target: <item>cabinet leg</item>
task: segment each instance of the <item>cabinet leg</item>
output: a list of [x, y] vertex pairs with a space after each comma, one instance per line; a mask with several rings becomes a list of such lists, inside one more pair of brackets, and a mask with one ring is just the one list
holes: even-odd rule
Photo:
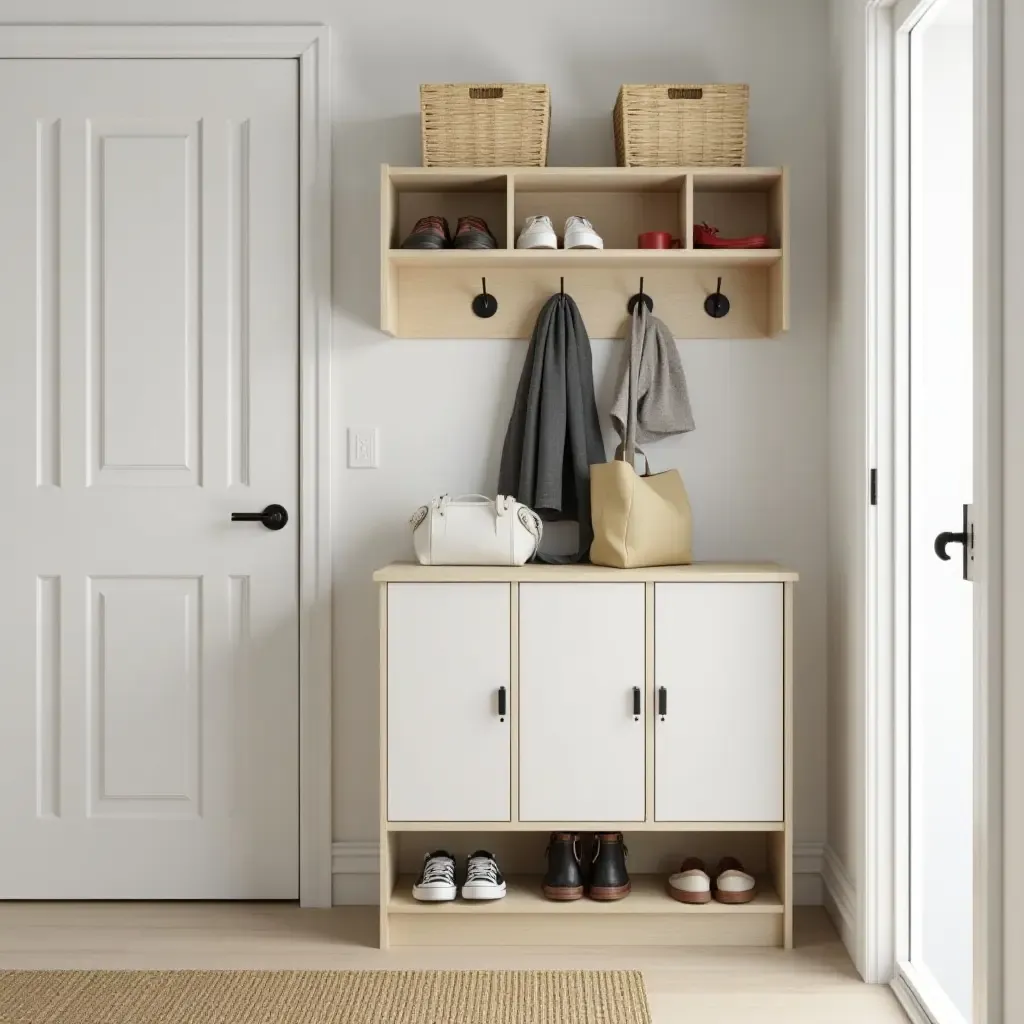
[[398, 865], [397, 860], [397, 846], [398, 838], [395, 833], [389, 833], [386, 828], [381, 831], [379, 875], [380, 879], [379, 912], [379, 948], [386, 951], [390, 946], [390, 940], [388, 914], [388, 904], [397, 880]]
[[792, 836], [791, 830], [787, 827], [784, 831], [768, 833], [768, 861], [770, 874], [777, 893], [783, 904], [783, 947], [790, 950], [793, 945], [793, 931]]

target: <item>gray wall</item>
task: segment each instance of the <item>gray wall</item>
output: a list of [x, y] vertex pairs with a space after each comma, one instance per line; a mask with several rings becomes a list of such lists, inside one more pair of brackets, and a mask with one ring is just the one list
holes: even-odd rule
[[[326, 21], [335, 29], [335, 359], [336, 469], [334, 493], [336, 607], [334, 832], [337, 839], [373, 839], [377, 828], [376, 604], [369, 573], [381, 563], [410, 555], [406, 520], [414, 507], [439, 492], [494, 491], [498, 452], [525, 349], [522, 341], [389, 341], [377, 331], [379, 163], [419, 163], [418, 85], [424, 81], [546, 81], [553, 91], [551, 164], [614, 164], [610, 112], [620, 82], [743, 81], [752, 85], [750, 163], [788, 164], [792, 171], [792, 330], [778, 341], [687, 342], [682, 346], [698, 427], [695, 433], [651, 452], [656, 468], [681, 467], [695, 510], [697, 558], [776, 559], [798, 569], [796, 696], [796, 813], [798, 841], [821, 842], [826, 834], [825, 723], [826, 693], [826, 187], [827, 5], [815, 0], [639, 0], [520, 0], [511, 6], [454, 0], [359, 3], [319, 0], [91, 0], [88, 7], [72, 0], [0, 0], [0, 20]], [[375, 472], [344, 469], [346, 424], [373, 424], [381, 428], [382, 468]], [[595, 357], [599, 396], [605, 405], [621, 345], [597, 340]]]

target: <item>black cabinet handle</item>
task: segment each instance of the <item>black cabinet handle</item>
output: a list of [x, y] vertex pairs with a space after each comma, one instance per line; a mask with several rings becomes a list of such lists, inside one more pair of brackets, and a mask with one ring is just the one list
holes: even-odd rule
[[507, 713], [507, 692], [505, 686], [500, 686], [498, 692], [498, 714], [503, 720]]
[[658, 714], [663, 717], [667, 714], [667, 689], [662, 685], [658, 690]]
[[637, 686], [633, 686], [633, 715], [638, 718], [641, 713], [641, 689]]

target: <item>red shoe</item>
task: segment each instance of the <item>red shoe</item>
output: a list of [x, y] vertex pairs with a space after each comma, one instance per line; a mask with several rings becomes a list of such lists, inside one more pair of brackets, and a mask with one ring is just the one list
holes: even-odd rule
[[768, 236], [761, 234], [738, 238], [720, 238], [718, 228], [703, 223], [694, 227], [693, 241], [695, 248], [747, 249], [768, 248]]

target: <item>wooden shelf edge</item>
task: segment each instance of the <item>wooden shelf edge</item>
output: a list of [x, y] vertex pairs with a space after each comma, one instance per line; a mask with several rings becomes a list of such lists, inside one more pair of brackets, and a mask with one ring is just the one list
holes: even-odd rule
[[573, 166], [557, 167], [398, 167], [383, 165], [383, 170], [397, 187], [406, 189], [449, 188], [455, 186], [488, 185], [495, 191], [501, 191], [500, 179], [513, 179], [526, 190], [588, 189], [666, 186], [677, 178], [692, 177], [699, 188], [738, 191], [767, 188], [784, 174], [783, 166], [747, 167], [708, 167], [680, 166], [646, 167]]
[[771, 822], [733, 821], [721, 822], [551, 822], [516, 821], [504, 822], [485, 822], [387, 821], [384, 826], [388, 832], [470, 832], [531, 832], [546, 833], [568, 829], [581, 832], [598, 832], [609, 831], [658, 833], [688, 832], [761, 832], [768, 833], [783, 832], [786, 827], [783, 821]]
[[632, 892], [624, 899], [612, 902], [599, 902], [585, 898], [569, 902], [550, 901], [543, 896], [540, 875], [517, 875], [507, 879], [508, 894], [499, 901], [467, 901], [460, 898], [446, 903], [421, 903], [412, 898], [411, 889], [415, 879], [413, 875], [400, 875], [388, 901], [388, 915], [429, 915], [451, 917], [529, 915], [604, 916], [657, 915], [707, 917], [716, 916], [783, 915], [784, 907], [769, 877], [759, 877], [756, 899], [746, 904], [724, 904], [713, 901], [699, 905], [679, 903], [667, 894], [667, 876], [643, 874], [632, 877]]
[[522, 566], [426, 566], [410, 562], [394, 562], [373, 572], [373, 581], [381, 583], [414, 582], [610, 582], [632, 583], [641, 582], [794, 582], [800, 578], [798, 573], [773, 563], [696, 563], [686, 566], [672, 566], [637, 569], [619, 569], [590, 565], [553, 565], [529, 564]]
[[498, 249], [488, 250], [432, 250], [388, 249], [385, 260], [394, 267], [413, 266], [419, 269], [463, 269], [495, 267], [548, 268], [570, 267], [575, 269], [620, 267], [657, 268], [771, 267], [782, 260], [782, 251], [778, 249], [729, 250], [725, 249], [688, 249], [654, 250], [645, 249], [553, 250]]

